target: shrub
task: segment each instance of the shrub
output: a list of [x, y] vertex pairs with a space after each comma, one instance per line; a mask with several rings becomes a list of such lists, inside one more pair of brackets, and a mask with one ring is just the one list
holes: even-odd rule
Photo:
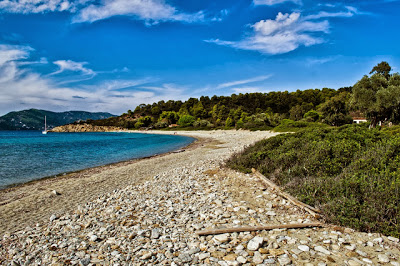
[[251, 168], [255, 168], [289, 192], [308, 204], [319, 207], [325, 215], [326, 219], [330, 222], [352, 227], [359, 230], [380, 232], [398, 237], [400, 233], [400, 228], [397, 223], [400, 219], [400, 168], [400, 135], [390, 135], [376, 129], [370, 130], [364, 125], [347, 125], [339, 128], [307, 128], [297, 133], [280, 135], [259, 142], [240, 153], [235, 155], [227, 161], [228, 166], [242, 171], [249, 172]]
[[193, 116], [189, 115], [183, 115], [178, 121], [178, 125], [180, 125], [182, 127], [187, 127], [192, 126], [195, 121], [195, 118]]

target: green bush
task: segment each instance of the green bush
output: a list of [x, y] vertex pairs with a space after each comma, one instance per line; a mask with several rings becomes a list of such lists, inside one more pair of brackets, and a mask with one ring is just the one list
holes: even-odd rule
[[328, 127], [328, 125], [320, 123], [313, 122], [299, 121], [295, 121], [288, 119], [283, 119], [280, 124], [276, 127], [274, 129], [275, 132], [297, 132], [304, 129], [309, 128], [324, 128]]
[[192, 126], [195, 121], [195, 118], [193, 116], [189, 115], [183, 115], [178, 121], [178, 125], [180, 125], [182, 127], [187, 127]]
[[255, 168], [289, 192], [308, 204], [318, 207], [322, 210], [328, 222], [352, 227], [359, 230], [379, 232], [398, 237], [400, 233], [399, 220], [400, 222], [400, 135], [391, 135], [377, 129], [369, 130], [366, 125], [348, 125], [338, 128], [308, 128], [294, 134], [284, 134], [258, 142], [241, 153], [233, 156], [226, 164], [232, 168], [247, 172]]

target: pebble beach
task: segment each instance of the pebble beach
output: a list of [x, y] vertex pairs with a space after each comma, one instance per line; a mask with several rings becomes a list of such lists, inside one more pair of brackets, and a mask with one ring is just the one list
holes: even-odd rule
[[[140, 160], [119, 163], [29, 183], [0, 191], [0, 264], [7, 265], [254, 265], [400, 265], [400, 239], [375, 233], [358, 232], [351, 229], [327, 224], [321, 227], [294, 229], [279, 229], [248, 232], [238, 232], [204, 236], [196, 234], [199, 230], [253, 226], [289, 224], [323, 223], [323, 219], [318, 220], [283, 198], [252, 174], [244, 174], [223, 167], [223, 162], [234, 153], [259, 140], [274, 136], [273, 132], [220, 131], [203, 131], [178, 132], [178, 134], [195, 137], [199, 140], [183, 150]], [[164, 132], [156, 132], [162, 134], [172, 134]]]

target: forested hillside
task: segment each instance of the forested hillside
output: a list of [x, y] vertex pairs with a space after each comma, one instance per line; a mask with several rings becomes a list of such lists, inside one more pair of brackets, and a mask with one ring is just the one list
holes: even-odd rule
[[77, 121], [91, 119], [103, 119], [115, 116], [109, 113], [95, 113], [80, 111], [74, 111], [64, 112], [58, 113], [44, 110], [32, 109], [27, 110], [12, 112], [0, 117], [0, 130], [44, 130], [44, 117], [47, 116], [47, 125], [49, 129], [59, 126], [71, 123]]
[[331, 126], [339, 126], [353, 123], [352, 116], [365, 117], [369, 119], [373, 128], [380, 123], [400, 123], [400, 77], [399, 73], [391, 74], [391, 68], [387, 62], [381, 62], [370, 71], [371, 76], [365, 75], [354, 86], [341, 88], [337, 90], [327, 88], [319, 89], [298, 90], [293, 92], [281, 91], [266, 93], [250, 93], [227, 96], [203, 96], [199, 98], [191, 98], [186, 101], [161, 101], [151, 104], [142, 104], [118, 117], [95, 121], [89, 121], [90, 124], [100, 126], [114, 126], [131, 129], [150, 128], [165, 128], [173, 126], [201, 129], [223, 128], [268, 129], [284, 124], [296, 125], [292, 121], [301, 121], [300, 125], [309, 122], [321, 122]]
[[[125, 128], [164, 128], [176, 124], [182, 127], [209, 128], [252, 128], [265, 129], [277, 126], [284, 119], [315, 121], [320, 120], [322, 114], [325, 114], [325, 119], [329, 119], [329, 122], [343, 124], [346, 122], [347, 109], [337, 111], [328, 110], [328, 108], [323, 108], [323, 104], [329, 103], [332, 98], [336, 96], [337, 101], [345, 101], [350, 95], [351, 87], [336, 90], [325, 88], [321, 90], [319, 89], [312, 89], [303, 91], [289, 92], [251, 93], [227, 96], [200, 97], [200, 99], [192, 98], [184, 102], [180, 101], [161, 101], [151, 104], [142, 104], [136, 107], [135, 111], [128, 110], [128, 112], [119, 117], [115, 117], [103, 120], [94, 121], [90, 121], [91, 124], [107, 126], [119, 126]], [[347, 121], [352, 120], [347, 116]], [[339, 120], [337, 114], [341, 115]], [[320, 110], [321, 114], [315, 111]]]

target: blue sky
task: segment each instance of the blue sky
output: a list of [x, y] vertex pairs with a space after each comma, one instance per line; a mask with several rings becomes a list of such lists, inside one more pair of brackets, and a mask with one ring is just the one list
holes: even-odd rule
[[152, 103], [161, 100], [185, 100], [191, 97], [226, 95], [250, 92], [289, 91], [328, 87], [334, 89], [352, 85], [376, 65], [385, 59], [397, 73], [400, 62], [399, 43], [399, 21], [400, 1], [394, 0], [345, 1], [275, 0], [203, 0], [199, 1], [161, 0], [0, 0], [0, 115], [16, 110], [36, 108], [58, 111], [74, 110], [103, 111], [120, 114], [142, 103]]

